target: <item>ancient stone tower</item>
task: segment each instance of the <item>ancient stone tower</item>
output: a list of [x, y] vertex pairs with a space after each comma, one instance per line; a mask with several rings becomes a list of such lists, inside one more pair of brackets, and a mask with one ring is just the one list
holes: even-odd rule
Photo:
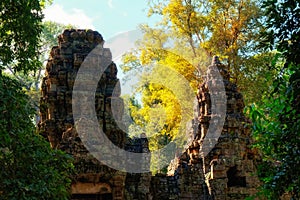
[[[197, 97], [199, 109], [198, 125], [198, 132], [193, 135], [194, 140], [185, 152], [170, 163], [168, 175], [160, 174], [152, 177], [150, 173], [138, 174], [124, 173], [108, 167], [101, 163], [90, 154], [84, 146], [75, 129], [72, 108], [72, 90], [77, 73], [80, 66], [88, 54], [98, 45], [103, 45], [103, 38], [99, 33], [91, 30], [72, 30], [65, 30], [58, 38], [59, 44], [53, 47], [47, 64], [46, 73], [42, 83], [42, 95], [40, 103], [41, 120], [39, 126], [41, 133], [47, 138], [53, 148], [58, 148], [74, 156], [74, 163], [77, 173], [72, 184], [72, 199], [81, 200], [101, 199], [128, 200], [166, 200], [170, 199], [185, 200], [207, 199], [224, 200], [229, 199], [240, 200], [256, 192], [259, 182], [255, 175], [257, 162], [259, 158], [257, 153], [250, 148], [251, 144], [250, 132], [247, 126], [247, 120], [243, 114], [244, 105], [242, 95], [238, 92], [237, 87], [229, 81], [229, 75], [222, 64], [216, 58], [209, 68], [207, 77], [204, 83], [199, 86]], [[134, 139], [128, 138], [124, 132], [118, 128], [112, 116], [111, 105], [112, 93], [118, 82], [116, 65], [112, 62], [99, 81], [95, 96], [95, 109], [99, 123], [109, 139], [117, 146], [136, 153], [146, 151], [148, 143], [146, 138]], [[220, 137], [216, 138], [216, 143], [208, 154], [203, 154], [206, 147], [205, 138], [209, 137], [207, 133], [211, 122], [215, 117], [211, 110], [211, 94], [208, 87], [209, 83], [218, 83], [223, 82], [225, 89], [226, 106], [225, 121]], [[214, 79], [213, 73], [216, 68], [221, 75], [221, 79]]]
[[[207, 77], [204, 83], [200, 85], [197, 94], [199, 105], [199, 122], [198, 133], [194, 136], [194, 140], [185, 153], [171, 166], [174, 175], [177, 175], [180, 189], [179, 199], [212, 199], [216, 200], [233, 199], [242, 199], [256, 192], [259, 185], [259, 180], [255, 174], [257, 163], [260, 159], [258, 153], [251, 148], [252, 141], [250, 135], [250, 130], [247, 126], [247, 120], [243, 114], [244, 105], [242, 95], [237, 91], [237, 86], [229, 81], [230, 78], [225, 66], [220, 63], [217, 57], [214, 57], [212, 65], [208, 67]], [[226, 94], [226, 109], [225, 122], [222, 128], [221, 134], [213, 148], [209, 151], [208, 155], [203, 154], [205, 146], [205, 138], [208, 137], [207, 133], [214, 120], [218, 119], [221, 116], [214, 116], [212, 112], [211, 98], [213, 91], [208, 91], [215, 84], [219, 84], [222, 80]], [[216, 77], [215, 73], [221, 73], [221, 79]], [[218, 103], [220, 99], [215, 100], [216, 107], [219, 107]]]
[[[41, 122], [40, 127], [41, 133], [48, 138], [52, 148], [58, 148], [65, 151], [74, 157], [74, 163], [77, 174], [72, 185], [72, 199], [123, 199], [125, 174], [121, 173], [102, 164], [88, 152], [82, 143], [74, 127], [72, 107], [72, 91], [77, 72], [85, 57], [98, 45], [102, 45], [104, 41], [101, 35], [97, 32], [90, 30], [65, 30], [58, 38], [59, 45], [52, 48], [46, 69], [46, 75], [42, 83], [42, 97], [40, 103]], [[122, 148], [125, 142], [125, 133], [119, 130], [112, 119], [110, 109], [111, 97], [113, 90], [117, 83], [117, 69], [115, 64], [111, 63], [107, 69], [99, 82], [95, 98], [95, 108], [97, 111], [97, 116], [101, 125], [109, 139], [116, 145]]]

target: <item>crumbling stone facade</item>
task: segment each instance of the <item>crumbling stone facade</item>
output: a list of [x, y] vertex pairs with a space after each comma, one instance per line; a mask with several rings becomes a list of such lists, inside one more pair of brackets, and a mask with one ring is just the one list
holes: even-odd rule
[[[216, 200], [227, 199], [243, 199], [251, 194], [255, 194], [260, 184], [256, 172], [257, 163], [260, 159], [258, 152], [250, 147], [252, 143], [250, 133], [249, 123], [243, 113], [244, 106], [242, 94], [239, 93], [236, 85], [230, 82], [230, 76], [226, 70], [226, 67], [217, 60], [213, 60], [212, 65], [216, 65], [223, 78], [223, 82], [225, 87], [227, 102], [226, 119], [220, 136], [218, 142], [208, 155], [202, 158], [203, 164], [203, 170], [205, 175], [206, 181], [211, 197]], [[207, 82], [214, 80], [210, 77], [199, 88], [198, 96], [200, 107], [201, 112], [199, 117], [200, 125], [199, 129], [201, 134], [201, 138], [199, 144], [201, 147], [201, 140], [206, 136], [206, 130], [201, 128], [209, 126], [207, 121], [212, 118], [209, 110], [209, 106], [210, 98], [207, 87]], [[213, 73], [210, 66], [208, 69], [208, 74]]]
[[[250, 130], [247, 126], [248, 122], [243, 113], [244, 106], [242, 94], [238, 92], [237, 86], [229, 81], [230, 76], [226, 69], [226, 67], [219, 62], [217, 57], [214, 57], [212, 65], [208, 67], [208, 73], [204, 82], [199, 86], [197, 94], [198, 104], [199, 105], [198, 130], [187, 150], [179, 157], [172, 162], [169, 167], [169, 176], [161, 175], [153, 177], [151, 186], [153, 199], [170, 199], [191, 200], [195, 199], [208, 200], [244, 199], [248, 196], [255, 194], [260, 183], [256, 174], [256, 168], [260, 158], [258, 152], [251, 148], [252, 141], [250, 135]], [[214, 92], [208, 89], [215, 84], [220, 84], [221, 80], [224, 85], [227, 99], [225, 122], [220, 136], [216, 144], [207, 155], [203, 154], [205, 150], [204, 140], [207, 136], [211, 120], [220, 116], [213, 116], [211, 109], [211, 93]], [[221, 73], [221, 79], [216, 79], [215, 73]], [[219, 104], [217, 99], [216, 104]]]
[[[43, 135], [48, 138], [52, 148], [58, 148], [70, 154], [74, 157], [74, 163], [77, 174], [74, 178], [74, 182], [72, 185], [72, 199], [123, 199], [125, 174], [110, 168], [102, 164], [89, 153], [84, 146], [74, 127], [74, 123], [72, 109], [72, 90], [78, 69], [88, 54], [98, 45], [104, 44], [103, 38], [99, 33], [91, 30], [65, 30], [58, 38], [58, 45], [52, 48], [46, 68], [46, 74], [42, 83], [42, 97], [40, 101], [40, 105], [41, 121], [39, 125], [40, 130]], [[95, 97], [95, 107], [99, 122], [107, 136], [113, 143], [123, 149], [125, 142], [125, 133], [117, 128], [110, 109], [111, 97], [114, 89], [118, 82], [116, 65], [112, 62], [103, 75], [99, 83]]]
[[[197, 95], [199, 108], [198, 132], [193, 136], [194, 140], [184, 153], [171, 162], [168, 175], [158, 174], [152, 177], [150, 173], [138, 174], [129, 174], [112, 169], [102, 164], [89, 153], [82, 143], [74, 127], [72, 108], [72, 90], [78, 69], [88, 54], [98, 45], [103, 45], [103, 38], [99, 33], [91, 30], [65, 30], [65, 31], [58, 37], [59, 45], [52, 48], [47, 65], [45, 76], [42, 83], [42, 97], [40, 101], [40, 112], [41, 119], [39, 126], [41, 134], [48, 138], [52, 148], [62, 149], [74, 157], [74, 163], [77, 173], [72, 184], [72, 199], [78, 199], [151, 200], [178, 199], [182, 200], [209, 199], [221, 200], [232, 199], [238, 200], [255, 193], [259, 183], [256, 173], [256, 165], [260, 158], [257, 152], [250, 147], [251, 143], [250, 131], [247, 127], [247, 120], [243, 114], [243, 97], [238, 91], [237, 86], [229, 81], [229, 75], [225, 67], [216, 58], [208, 69], [208, 75], [203, 84], [199, 86]], [[112, 114], [111, 107], [111, 99], [114, 88], [118, 87], [117, 66], [112, 62], [99, 81], [95, 96], [95, 109], [100, 124], [107, 137], [117, 146], [136, 153], [149, 151], [147, 138], [133, 139], [128, 138], [124, 132], [118, 128]], [[210, 93], [208, 85], [209, 81], [223, 81], [226, 93], [227, 107], [225, 123], [216, 145], [207, 155], [203, 155], [203, 143], [206, 136], [210, 121], [215, 116], [211, 116], [211, 104]], [[213, 66], [217, 68], [222, 76], [222, 80], [212, 80]]]

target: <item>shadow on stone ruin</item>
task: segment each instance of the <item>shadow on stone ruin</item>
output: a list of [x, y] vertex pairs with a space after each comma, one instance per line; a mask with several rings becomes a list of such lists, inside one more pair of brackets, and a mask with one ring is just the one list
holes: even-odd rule
[[[260, 183], [256, 175], [256, 166], [260, 158], [257, 152], [249, 147], [252, 143], [249, 130], [244, 124], [248, 122], [243, 113], [244, 104], [242, 95], [237, 91], [237, 86], [229, 81], [229, 75], [222, 64], [215, 60], [211, 65], [218, 68], [223, 78], [227, 99], [227, 107], [225, 123], [217, 143], [207, 156], [201, 156], [202, 145], [208, 129], [211, 116], [210, 106], [211, 102], [208, 87], [208, 80], [199, 86], [197, 95], [199, 110], [199, 123], [197, 135], [193, 135], [194, 140], [184, 153], [170, 163], [168, 175], [158, 174], [153, 176], [149, 173], [138, 174], [121, 172], [103, 165], [88, 152], [82, 143], [74, 127], [72, 108], [72, 90], [78, 69], [88, 54], [98, 45], [103, 45], [103, 38], [98, 32], [90, 30], [72, 30], [65, 30], [58, 38], [59, 45], [52, 48], [46, 69], [46, 73], [42, 83], [42, 96], [40, 102], [40, 115], [41, 119], [39, 126], [41, 133], [49, 140], [51, 147], [61, 149], [74, 157], [74, 163], [77, 173], [72, 184], [72, 199], [81, 200], [111, 199], [116, 200], [167, 200], [171, 199], [176, 200], [204, 200], [208, 199], [221, 200], [231, 199], [239, 200], [255, 193]], [[132, 152], [149, 152], [147, 138], [129, 139], [124, 132], [118, 128], [112, 116], [111, 107], [111, 99], [113, 91], [118, 82], [116, 65], [112, 62], [99, 82], [95, 97], [95, 108], [98, 119], [107, 137], [117, 146]]]

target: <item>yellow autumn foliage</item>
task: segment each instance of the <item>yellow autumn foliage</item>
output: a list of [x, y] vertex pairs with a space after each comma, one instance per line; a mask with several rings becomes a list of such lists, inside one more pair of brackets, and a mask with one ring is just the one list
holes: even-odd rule
[[[195, 0], [149, 0], [149, 16], [157, 14], [161, 16], [161, 21], [154, 28], [144, 24], [140, 28], [144, 32], [144, 36], [142, 40], [138, 42], [137, 50], [126, 55], [123, 60], [125, 70], [139, 69], [145, 69], [140, 75], [140, 84], [135, 95], [141, 97], [140, 100], [131, 104], [131, 116], [140, 127], [134, 131], [136, 135], [142, 132], [151, 135], [150, 142], [150, 148], [152, 151], [160, 148], [167, 144], [178, 135], [186, 114], [182, 107], [189, 103], [183, 102], [172, 90], [164, 85], [148, 81], [149, 77], [153, 68], [158, 67], [167, 67], [179, 73], [187, 82], [192, 91], [196, 92], [197, 86], [201, 81], [202, 76], [205, 72], [213, 55], [218, 55], [223, 63], [227, 65], [233, 81], [240, 85], [241, 89], [247, 87], [258, 90], [257, 85], [252, 80], [260, 75], [251, 76], [252, 71], [258, 69], [262, 74], [266, 70], [262, 68], [262, 63], [268, 59], [263, 55], [256, 59], [252, 63], [250, 58], [256, 48], [255, 44], [259, 41], [258, 35], [261, 25], [259, 20], [261, 16], [261, 11], [259, 7], [259, 2], [255, 0], [209, 0], [205, 1]], [[171, 80], [167, 77], [169, 84], [180, 87], [178, 80]], [[251, 99], [248, 95], [256, 93], [244, 90], [247, 98]], [[186, 91], [183, 90], [178, 92], [182, 97]], [[163, 154], [160, 158], [152, 158], [153, 162], [157, 159], [163, 159]], [[259, 98], [259, 94], [256, 94], [255, 98]], [[193, 102], [193, 97], [188, 101]], [[151, 168], [154, 171], [160, 170]]]

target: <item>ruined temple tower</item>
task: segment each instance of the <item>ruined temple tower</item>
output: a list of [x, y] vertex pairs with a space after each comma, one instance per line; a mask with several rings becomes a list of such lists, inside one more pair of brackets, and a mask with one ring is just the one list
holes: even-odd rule
[[[42, 96], [40, 102], [40, 113], [41, 119], [39, 126], [41, 133], [49, 140], [51, 147], [60, 149], [73, 156], [76, 173], [71, 189], [73, 200], [111, 199], [118, 200], [124, 199], [129, 200], [165, 200], [169, 199], [184, 200], [210, 199], [219, 200], [239, 200], [255, 193], [259, 183], [256, 173], [256, 166], [259, 159], [257, 152], [251, 148], [250, 130], [246, 127], [248, 122], [243, 113], [244, 104], [242, 95], [238, 91], [237, 86], [230, 82], [225, 66], [220, 63], [216, 56], [208, 70], [208, 74], [203, 84], [199, 86], [197, 95], [199, 111], [197, 132], [193, 136], [194, 140], [183, 154], [179, 156], [170, 164], [168, 176], [162, 173], [152, 177], [149, 173], [141, 174], [131, 174], [115, 170], [101, 163], [88, 152], [77, 133], [74, 124], [72, 105], [72, 94], [74, 82], [79, 68], [89, 53], [98, 45], [103, 45], [104, 40], [98, 32], [90, 30], [80, 30], [70, 29], [63, 32], [58, 38], [58, 45], [52, 48], [46, 69], [46, 73], [42, 83]], [[118, 87], [117, 68], [112, 61], [99, 81], [95, 96], [95, 110], [100, 125], [108, 138], [118, 147], [138, 153], [147, 149], [147, 138], [131, 139], [116, 125], [111, 109], [111, 105], [114, 88]], [[225, 121], [222, 127], [220, 137], [215, 138], [215, 143], [209, 152], [204, 154], [206, 147], [206, 138], [210, 137], [208, 131], [211, 126], [212, 121], [219, 117], [212, 114], [212, 102], [209, 84], [216, 84], [221, 81], [225, 89], [223, 97], [226, 101], [224, 117]], [[221, 78], [215, 79], [213, 74], [217, 72], [221, 74]]]
[[[218, 60], [213, 60], [212, 64], [216, 66], [223, 78], [224, 88], [225, 86], [227, 104], [226, 105], [226, 119], [220, 136], [217, 143], [207, 156], [203, 157], [203, 166], [207, 184], [209, 188], [211, 196], [216, 200], [227, 199], [243, 199], [256, 193], [260, 183], [256, 174], [257, 166], [260, 160], [260, 156], [256, 150], [252, 148], [253, 142], [250, 135], [251, 131], [249, 125], [249, 121], [243, 114], [244, 105], [243, 98], [236, 85], [230, 82], [230, 75], [226, 70], [226, 66], [222, 65]], [[210, 101], [209, 96], [205, 94], [208, 92], [204, 84], [200, 86], [198, 97], [201, 106], [202, 106]], [[207, 121], [200, 121], [200, 126], [207, 126]], [[200, 118], [209, 115], [209, 111], [204, 114], [200, 114]], [[213, 81], [211, 76], [206, 82]], [[205, 134], [205, 130], [201, 130], [201, 135]], [[212, 69], [210, 66], [208, 70]]]
[[[58, 45], [52, 48], [46, 69], [46, 74], [42, 83], [42, 97], [40, 103], [40, 110], [41, 116], [40, 129], [43, 135], [48, 138], [52, 148], [58, 148], [70, 154], [74, 157], [74, 163], [77, 175], [75, 176], [72, 185], [72, 199], [114, 199], [119, 200], [123, 199], [125, 174], [110, 168], [102, 164], [89, 153], [84, 146], [74, 127], [74, 122], [72, 108], [72, 91], [75, 79], [79, 68], [86, 57], [97, 45], [103, 45], [103, 38], [98, 32], [90, 30], [75, 30], [65, 30], [58, 38]], [[117, 127], [112, 119], [112, 114], [110, 108], [112, 93], [118, 81], [117, 76], [117, 69], [115, 64], [111, 63], [101, 78], [99, 82], [95, 96], [95, 108], [98, 119], [108, 138], [116, 145], [122, 148], [124, 145], [125, 133], [119, 129]]]
[[[203, 84], [199, 85], [197, 95], [199, 111], [198, 119], [198, 131], [193, 135], [194, 139], [184, 153], [173, 161], [169, 167], [169, 176], [160, 178], [158, 182], [168, 181], [172, 183], [165, 187], [169, 188], [169, 195], [160, 191], [161, 187], [157, 189], [153, 184], [155, 199], [169, 199], [192, 200], [196, 199], [207, 200], [240, 200], [256, 193], [260, 183], [256, 174], [257, 165], [260, 159], [259, 154], [251, 147], [252, 143], [250, 132], [249, 123], [243, 112], [244, 107], [243, 98], [236, 85], [230, 82], [230, 75], [226, 70], [226, 66], [220, 63], [218, 57], [214, 57], [212, 63], [208, 68], [207, 75]], [[222, 92], [223, 89], [223, 95], [214, 95], [220, 99], [214, 99], [216, 109], [225, 103], [225, 111], [222, 116], [212, 112], [212, 94]], [[224, 125], [216, 128], [212, 126], [214, 122], [220, 120], [221, 116], [225, 118]], [[213, 129], [210, 134], [214, 134], [217, 128], [221, 128], [220, 135], [216, 136], [208, 135], [208, 130]], [[213, 145], [207, 150], [209, 146], [210, 140], [212, 140]], [[219, 88], [220, 82], [225, 87]], [[157, 176], [152, 179], [156, 180]]]

